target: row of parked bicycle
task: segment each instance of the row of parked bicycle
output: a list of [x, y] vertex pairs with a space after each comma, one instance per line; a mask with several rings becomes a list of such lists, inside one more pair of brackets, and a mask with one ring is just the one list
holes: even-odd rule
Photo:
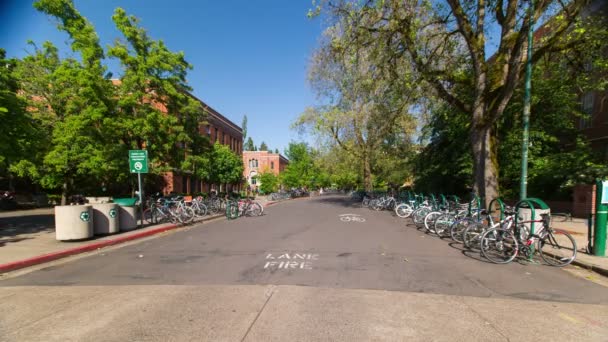
[[183, 196], [164, 197], [157, 195], [149, 198], [146, 202], [146, 208], [143, 213], [145, 220], [151, 224], [166, 222], [186, 224], [193, 222], [195, 218], [203, 218], [206, 216], [221, 213], [225, 213], [227, 217], [232, 218], [243, 216], [260, 216], [263, 212], [263, 207], [260, 203], [249, 198], [243, 199], [227, 199], [215, 196], [215, 197], [204, 198], [201, 196], [195, 197], [190, 201], [186, 201]]
[[502, 264], [511, 262], [519, 256], [531, 261], [537, 253], [546, 264], [560, 267], [570, 264], [576, 257], [577, 247], [574, 239], [567, 231], [551, 227], [551, 216], [548, 211], [536, 216], [533, 203], [529, 200], [520, 201], [513, 206], [508, 206], [500, 199], [495, 199], [490, 202], [487, 209], [482, 207], [480, 197], [473, 195], [469, 201], [461, 201], [457, 196], [427, 195], [408, 192], [399, 196], [353, 193], [353, 199], [360, 199], [363, 206], [375, 210], [392, 210], [396, 216], [411, 220], [415, 226], [429, 234], [442, 238], [448, 238], [463, 245], [467, 249], [480, 252], [483, 257], [494, 263]]
[[304, 189], [291, 189], [293, 190], [278, 192], [274, 192], [269, 194], [267, 198], [271, 201], [276, 201], [289, 199], [293, 198], [304, 197], [310, 196], [310, 193]]

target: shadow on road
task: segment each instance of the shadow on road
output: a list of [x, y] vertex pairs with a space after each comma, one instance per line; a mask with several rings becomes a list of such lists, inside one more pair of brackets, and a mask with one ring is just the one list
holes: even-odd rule
[[50, 232], [54, 231], [55, 222], [54, 221], [54, 214], [41, 214], [37, 215], [29, 215], [17, 217], [6, 217], [0, 218], [0, 243], [13, 242], [18, 242], [16, 241], [9, 241], [10, 239], [23, 234], [34, 234], [42, 232]]
[[352, 199], [348, 197], [337, 197], [334, 196], [330, 197], [317, 197], [314, 201], [324, 204], [328, 204], [330, 205], [350, 208], [360, 208], [362, 207], [360, 202]]

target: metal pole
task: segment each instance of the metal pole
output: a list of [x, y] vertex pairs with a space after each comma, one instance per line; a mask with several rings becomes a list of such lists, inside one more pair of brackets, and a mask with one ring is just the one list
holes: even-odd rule
[[533, 35], [534, 19], [534, 0], [530, 0], [529, 14], [529, 20], [530, 24], [528, 32], [527, 60], [526, 63], [525, 88], [523, 119], [523, 128], [522, 151], [521, 172], [520, 195], [520, 200], [527, 198], [527, 185], [528, 163], [529, 130], [529, 124], [531, 101], [531, 88], [532, 66]]
[[594, 235], [593, 251], [593, 255], [602, 257], [606, 256], [606, 245], [608, 221], [608, 203], [604, 201], [607, 196], [603, 195], [608, 189], [605, 188], [608, 183], [598, 180], [596, 183], [596, 203]]
[[140, 213], [140, 227], [143, 227], [143, 219], [144, 221], [143, 212], [143, 202], [142, 183], [141, 172], [138, 172], [138, 179], [139, 193]]

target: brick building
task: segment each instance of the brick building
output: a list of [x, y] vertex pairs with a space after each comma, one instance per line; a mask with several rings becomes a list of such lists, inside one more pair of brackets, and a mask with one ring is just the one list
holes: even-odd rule
[[260, 185], [259, 181], [254, 178], [257, 175], [267, 172], [271, 172], [278, 176], [285, 168], [289, 162], [287, 159], [278, 153], [274, 153], [267, 151], [242, 151], [244, 167], [244, 176], [253, 189], [255, 189]]
[[[218, 142], [224, 145], [229, 146], [232, 151], [238, 155], [242, 155], [242, 143], [243, 137], [242, 128], [237, 125], [198, 98], [191, 96], [201, 104], [207, 114], [207, 123], [199, 125], [199, 131], [201, 135], [207, 136], [212, 144]], [[175, 170], [164, 175], [165, 185], [162, 193], [167, 194], [172, 192], [179, 193], [188, 193], [209, 192], [213, 190], [217, 192], [241, 191], [241, 183], [235, 184], [208, 184], [192, 175]]]

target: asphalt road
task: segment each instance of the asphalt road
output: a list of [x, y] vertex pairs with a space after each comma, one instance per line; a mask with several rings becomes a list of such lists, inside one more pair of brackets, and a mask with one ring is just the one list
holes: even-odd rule
[[[223, 220], [116, 249], [102, 251], [97, 254], [70, 262], [52, 266], [21, 276], [0, 281], [0, 286], [144, 285], [296, 285], [326, 288], [368, 289], [498, 298], [528, 299], [596, 304], [608, 304], [608, 290], [604, 287], [560, 269], [542, 265], [526, 265], [515, 263], [507, 265], [495, 265], [483, 261], [477, 253], [466, 253], [456, 244], [427, 235], [388, 212], [376, 212], [363, 208], [346, 197], [336, 196], [325, 196], [284, 202], [267, 208], [263, 217], [243, 218], [231, 221]], [[339, 215], [356, 214], [366, 222], [342, 222]]]

